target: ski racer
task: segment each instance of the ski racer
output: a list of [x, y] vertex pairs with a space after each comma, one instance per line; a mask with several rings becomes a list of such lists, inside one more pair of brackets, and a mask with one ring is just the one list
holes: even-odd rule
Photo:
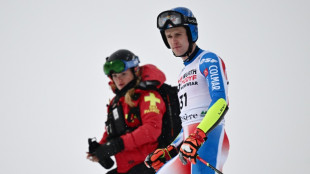
[[226, 67], [223, 61], [219, 56], [212, 52], [203, 50], [197, 46], [198, 32], [197, 21], [190, 9], [183, 7], [177, 7], [159, 14], [157, 18], [157, 26], [160, 31], [163, 40], [166, 46], [173, 51], [174, 56], [179, 57], [183, 60], [184, 66], [179, 75], [178, 82], [179, 93], [178, 91], [181, 112], [180, 115], [182, 122], [182, 131], [179, 135], [167, 148], [157, 149], [146, 157], [145, 164], [149, 167], [153, 168], [160, 174], [214, 174], [215, 172], [201, 161], [197, 160], [197, 155], [221, 171], [228, 155], [229, 147], [229, 142], [225, 130], [225, 123], [224, 116], [228, 108], [228, 82], [226, 72]]

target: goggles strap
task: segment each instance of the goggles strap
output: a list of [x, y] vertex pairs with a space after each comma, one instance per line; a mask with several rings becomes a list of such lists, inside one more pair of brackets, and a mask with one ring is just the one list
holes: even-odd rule
[[[166, 11], [159, 14], [159, 15], [157, 19], [157, 25], [159, 29], [164, 29], [166, 28], [168, 24], [170, 24], [174, 27], [179, 26], [183, 26], [181, 25], [188, 24], [197, 25], [197, 21], [195, 17], [188, 17], [184, 15], [181, 13], [175, 11]], [[166, 17], [167, 18], [164, 23], [162, 26], [161, 23], [163, 22], [158, 20], [164, 20], [161, 18], [166, 18], [164, 17], [160, 17], [166, 15], [166, 16], [170, 16], [165, 13], [171, 13], [173, 12], [174, 14], [174, 16], [178, 17], [180, 21], [180, 23], [175, 24], [171, 19]]]

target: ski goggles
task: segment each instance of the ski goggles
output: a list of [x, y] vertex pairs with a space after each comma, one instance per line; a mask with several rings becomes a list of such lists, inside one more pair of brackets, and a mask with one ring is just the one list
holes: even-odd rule
[[185, 16], [181, 13], [176, 11], [172, 11], [168, 10], [170, 11], [165, 11], [159, 14], [157, 18], [157, 27], [160, 29], [166, 29], [168, 25], [169, 24], [170, 24], [174, 27], [179, 26], [181, 26], [185, 24], [190, 24], [197, 25], [197, 22], [195, 17], [189, 17]]
[[127, 69], [138, 66], [139, 62], [140, 62], [138, 58], [139, 57], [137, 57], [130, 61], [118, 60], [107, 61], [104, 65], [103, 68], [105, 74], [107, 75], [111, 75], [111, 73], [120, 73], [127, 70]]

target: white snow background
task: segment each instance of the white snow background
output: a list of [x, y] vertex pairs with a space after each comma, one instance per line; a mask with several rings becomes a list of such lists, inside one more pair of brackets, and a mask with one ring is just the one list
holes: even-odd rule
[[309, 164], [310, 160], [309, 119], [309, 96], [310, 23], [309, 0], [260, 0], [256, 1], [242, 0], [191, 0], [153, 1], [133, 0], [125, 1], [91, 0], [87, 1], [77, 0], [0, 0], [0, 140], [0, 173], [7, 174], [100, 174], [105, 173], [103, 167], [86, 160], [87, 138], [94, 137], [100, 139], [103, 132], [106, 113], [106, 105], [113, 94], [107, 85], [108, 79], [104, 74], [102, 68], [105, 58], [118, 49], [127, 48], [139, 56], [142, 64], [153, 63], [166, 73], [168, 83], [176, 85], [176, 79], [183, 65], [180, 58], [175, 58], [165, 46], [156, 25], [156, 18], [159, 13], [174, 7], [183, 6], [190, 8], [198, 20], [199, 32], [198, 46], [203, 49], [213, 51], [223, 58], [226, 64], [230, 84], [229, 89], [230, 109], [226, 116], [226, 128], [231, 144], [229, 156], [224, 168], [224, 174], [241, 174], [310, 173]]

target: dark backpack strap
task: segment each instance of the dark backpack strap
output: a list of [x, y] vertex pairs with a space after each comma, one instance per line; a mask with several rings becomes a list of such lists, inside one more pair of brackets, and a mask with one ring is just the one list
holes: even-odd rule
[[130, 122], [131, 122], [131, 115], [136, 115], [138, 118], [141, 124], [142, 122], [140, 114], [140, 110], [139, 106], [137, 107], [135, 107], [131, 108], [128, 114], [127, 121]]
[[159, 89], [157, 87], [160, 83], [160, 82], [156, 80], [152, 80], [150, 81], [144, 81], [140, 82], [138, 86], [137, 87], [138, 89], [147, 90], [155, 90]]

